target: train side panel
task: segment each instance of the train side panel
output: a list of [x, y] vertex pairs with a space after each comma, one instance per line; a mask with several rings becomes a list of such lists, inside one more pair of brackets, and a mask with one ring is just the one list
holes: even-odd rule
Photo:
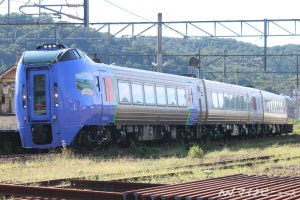
[[263, 111], [261, 95], [259, 91], [255, 89], [242, 87], [234, 85], [205, 80], [204, 83], [206, 91], [207, 105], [208, 109], [208, 113], [207, 124], [241, 124], [243, 123], [250, 124], [262, 123], [263, 117]]
[[[197, 100], [196, 81], [191, 81], [188, 77], [172, 76], [161, 73], [145, 72], [138, 71], [127, 68], [116, 67], [112, 67], [114, 76], [115, 94], [117, 102], [117, 107], [115, 124], [118, 125], [189, 125], [194, 124], [198, 121], [199, 107]], [[174, 83], [174, 79], [176, 79], [175, 85]]]
[[264, 108], [264, 120], [263, 120], [265, 124], [287, 124], [288, 122], [288, 117], [287, 113], [285, 97], [264, 91], [262, 91], [263, 102]]

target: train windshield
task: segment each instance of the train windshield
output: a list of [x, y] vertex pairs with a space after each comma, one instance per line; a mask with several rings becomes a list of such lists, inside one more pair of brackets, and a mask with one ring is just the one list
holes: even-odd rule
[[51, 63], [55, 62], [55, 61], [59, 54], [60, 54], [64, 51], [61, 50], [57, 50], [59, 51], [29, 51], [25, 52], [23, 56], [23, 60], [22, 63], [25, 64], [36, 64], [47, 63]]

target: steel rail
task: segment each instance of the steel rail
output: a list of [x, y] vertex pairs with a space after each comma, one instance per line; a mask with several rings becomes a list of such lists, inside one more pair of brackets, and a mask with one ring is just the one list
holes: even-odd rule
[[123, 198], [122, 193], [118, 192], [100, 191], [83, 190], [67, 189], [63, 188], [45, 187], [26, 186], [20, 185], [4, 184], [0, 184], [0, 194], [5, 195], [11, 195], [15, 197], [21, 197], [26, 199], [26, 197], [33, 198], [31, 197], [48, 198], [68, 199], [77, 200], [91, 200], [95, 199], [100, 200], [123, 200]]
[[[268, 199], [281, 200], [300, 199], [300, 177], [278, 177], [256, 176], [251, 176], [240, 174], [229, 176], [170, 185], [135, 183], [108, 181], [70, 180], [70, 184], [68, 188], [46, 187], [39, 187], [20, 185], [4, 184], [0, 184], [0, 194], [5, 195], [10, 195], [15, 198], [26, 199], [55, 199], [70, 199], [74, 200], [81, 199], [118, 200], [156, 200], [160, 199], [167, 200], [211, 200], [215, 199], [222, 200], [248, 200], [253, 199], [270, 200]], [[52, 180], [53, 184], [56, 181]]]
[[205, 180], [179, 184], [162, 186], [152, 188], [133, 191], [127, 191], [124, 195], [124, 200], [144, 200], [149, 199], [154, 200], [158, 199], [171, 200], [179, 200], [183, 199], [190, 200], [202, 200], [207, 199], [211, 200], [216, 199], [221, 200], [225, 200], [260, 199], [266, 200], [269, 199], [283, 200], [288, 199], [300, 199], [300, 177], [291, 178], [287, 177], [277, 177], [255, 176], [250, 176], [239, 174], [236, 175]]

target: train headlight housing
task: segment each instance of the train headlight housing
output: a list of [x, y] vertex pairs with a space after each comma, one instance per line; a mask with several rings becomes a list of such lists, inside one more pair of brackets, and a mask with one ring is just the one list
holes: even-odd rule
[[54, 83], [54, 103], [55, 107], [58, 107], [59, 106], [58, 101], [58, 87], [57, 83]]
[[27, 107], [27, 102], [26, 104], [27, 98], [26, 88], [25, 85], [22, 85], [22, 105], [25, 110]]

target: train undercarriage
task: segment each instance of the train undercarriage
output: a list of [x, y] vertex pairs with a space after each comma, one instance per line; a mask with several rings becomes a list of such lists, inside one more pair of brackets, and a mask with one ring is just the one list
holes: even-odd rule
[[209, 141], [228, 140], [233, 137], [237, 137], [245, 139], [250, 138], [258, 137], [279, 135], [291, 133], [293, 130], [292, 124], [264, 124], [258, 125], [246, 124], [230, 124], [226, 125], [194, 125], [190, 126], [180, 125], [133, 125], [89, 126], [85, 126], [79, 133], [73, 141], [72, 146], [77, 147], [77, 146], [91, 148], [105, 147], [111, 145], [129, 146], [133, 142], [146, 142], [155, 141], [166, 142], [177, 141], [190, 142], [195, 141], [202, 142]]

